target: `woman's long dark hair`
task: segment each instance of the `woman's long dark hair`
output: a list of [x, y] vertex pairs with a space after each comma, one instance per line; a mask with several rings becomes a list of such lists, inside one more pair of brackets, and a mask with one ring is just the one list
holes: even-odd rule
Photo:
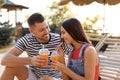
[[83, 28], [80, 22], [80, 21], [75, 18], [71, 18], [67, 20], [62, 23], [61, 25], [71, 36], [75, 41], [80, 42], [85, 42], [90, 43], [90, 42], [87, 38], [87, 36], [86, 36]]

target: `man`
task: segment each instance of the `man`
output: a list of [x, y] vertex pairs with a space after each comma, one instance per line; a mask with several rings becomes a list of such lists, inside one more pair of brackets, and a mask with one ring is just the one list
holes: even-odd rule
[[[38, 53], [42, 46], [41, 45], [42, 43], [45, 47], [46, 48], [50, 50], [48, 51], [52, 51], [55, 50], [56, 46], [58, 46], [60, 43], [60, 36], [58, 34], [50, 33], [50, 31], [49, 27], [47, 23], [42, 15], [43, 14], [35, 13], [28, 18], [28, 22], [30, 34], [28, 34], [19, 39], [16, 43], [14, 47], [14, 48], [7, 52], [7, 53], [3, 58], [1, 62], [1, 64], [6, 66], [6, 67], [1, 77], [1, 80], [14, 80], [14, 76], [15, 76], [20, 80], [40, 80], [57, 80], [61, 79], [61, 73], [59, 71], [55, 71], [51, 69], [51, 66], [49, 66], [46, 68], [41, 68], [43, 62], [44, 64], [45, 60], [40, 57]], [[23, 51], [26, 51], [28, 55], [28, 57], [18, 57], [19, 55], [23, 53]], [[29, 67], [26, 67], [26, 65], [29, 65]], [[47, 62], [50, 63], [50, 62], [51, 61]]]

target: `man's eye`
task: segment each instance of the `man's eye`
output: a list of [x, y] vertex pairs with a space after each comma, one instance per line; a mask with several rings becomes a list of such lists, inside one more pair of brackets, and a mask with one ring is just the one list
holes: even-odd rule
[[41, 29], [40, 32], [41, 32], [45, 29]]

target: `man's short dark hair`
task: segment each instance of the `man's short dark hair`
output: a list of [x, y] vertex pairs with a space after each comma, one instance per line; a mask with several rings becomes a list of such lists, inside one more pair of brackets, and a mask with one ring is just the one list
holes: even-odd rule
[[29, 17], [27, 21], [29, 26], [30, 27], [34, 25], [35, 23], [39, 23], [40, 22], [41, 23], [45, 20], [43, 15], [39, 13], [35, 13], [33, 14]]

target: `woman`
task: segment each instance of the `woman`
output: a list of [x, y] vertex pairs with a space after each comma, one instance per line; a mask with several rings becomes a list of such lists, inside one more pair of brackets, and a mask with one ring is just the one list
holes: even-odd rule
[[[98, 55], [95, 49], [92, 45], [87, 38], [80, 22], [76, 19], [74, 18], [70, 18], [72, 19], [69, 19], [63, 22], [61, 26], [61, 38], [63, 38], [65, 42], [68, 46], [72, 45], [73, 49], [73, 51], [69, 54], [69, 58], [68, 62], [67, 67], [66, 67], [64, 59], [64, 53], [63, 53], [61, 48], [59, 47], [58, 46], [58, 51], [61, 57], [61, 63], [56, 61], [54, 61], [52, 62], [52, 66], [53, 66], [55, 70], [61, 70], [63, 74], [63, 79], [66, 80], [98, 80], [99, 70], [99, 60]], [[82, 49], [83, 47], [84, 45], [84, 49]]]

